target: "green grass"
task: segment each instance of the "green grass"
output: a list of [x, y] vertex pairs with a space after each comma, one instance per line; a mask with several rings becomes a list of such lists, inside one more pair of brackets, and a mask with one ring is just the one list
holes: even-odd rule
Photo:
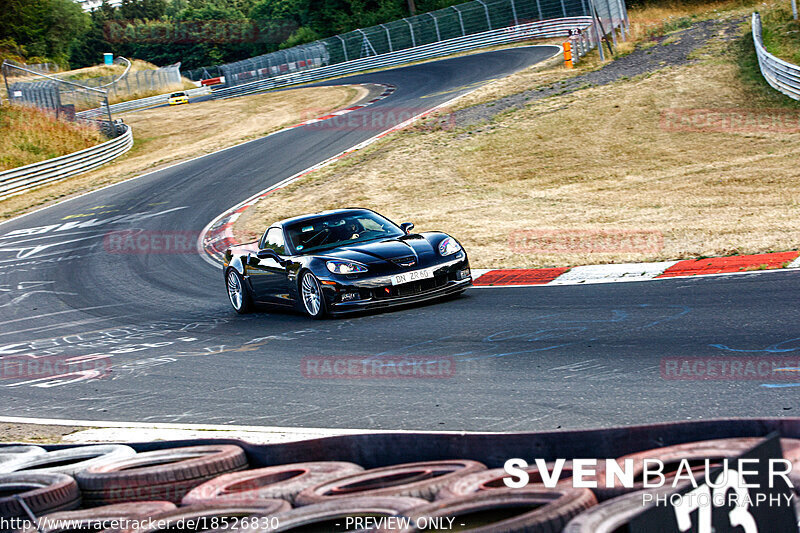
[[751, 31], [747, 31], [742, 37], [731, 44], [733, 55], [739, 68], [739, 75], [742, 85], [751, 95], [754, 102], [764, 107], [775, 107], [800, 108], [800, 103], [787, 97], [774, 89], [766, 82], [760, 70], [756, 54]]
[[794, 64], [800, 64], [800, 21], [793, 20], [790, 8], [782, 6], [765, 11], [761, 14], [762, 22], [762, 35], [765, 46], [769, 52], [778, 57]]

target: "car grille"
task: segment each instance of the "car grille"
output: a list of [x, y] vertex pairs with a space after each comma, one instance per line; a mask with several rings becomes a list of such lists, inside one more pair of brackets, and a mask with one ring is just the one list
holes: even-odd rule
[[405, 267], [410, 267], [416, 264], [416, 256], [406, 256], [404, 257], [396, 258], [392, 259], [392, 262], [400, 266]]
[[[401, 285], [384, 287], [373, 290], [375, 299], [384, 299], [396, 297], [403, 297], [416, 295], [439, 288], [447, 284], [448, 279], [448, 275], [438, 275], [433, 278], [407, 283]], [[388, 293], [386, 289], [389, 289]]]

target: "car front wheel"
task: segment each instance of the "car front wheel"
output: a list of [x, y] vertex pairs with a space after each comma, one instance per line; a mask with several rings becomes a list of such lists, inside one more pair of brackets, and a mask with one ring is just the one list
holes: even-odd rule
[[324, 296], [322, 292], [320, 284], [316, 277], [310, 272], [305, 272], [301, 278], [300, 287], [300, 292], [304, 310], [307, 315], [314, 319], [319, 319], [325, 316], [326, 309]]
[[226, 281], [227, 291], [231, 305], [237, 313], [244, 314], [252, 311], [252, 299], [248, 288], [242, 276], [235, 269], [230, 268], [226, 276]]

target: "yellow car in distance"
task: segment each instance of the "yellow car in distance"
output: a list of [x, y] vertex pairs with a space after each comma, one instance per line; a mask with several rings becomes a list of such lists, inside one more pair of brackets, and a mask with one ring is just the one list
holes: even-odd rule
[[188, 104], [189, 100], [187, 94], [184, 92], [177, 92], [171, 94], [168, 100], [168, 104], [170, 105]]

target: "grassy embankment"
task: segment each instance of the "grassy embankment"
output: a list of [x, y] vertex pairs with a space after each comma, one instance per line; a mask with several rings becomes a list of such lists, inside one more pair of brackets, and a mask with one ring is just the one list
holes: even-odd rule
[[[130, 178], [147, 171], [185, 160], [265, 135], [279, 129], [330, 111], [346, 107], [366, 96], [366, 89], [359, 87], [318, 87], [262, 94], [220, 101], [209, 101], [171, 107], [162, 107], [121, 115], [133, 129], [135, 145], [129, 152], [112, 163], [91, 172], [49, 185], [0, 202], [0, 219], [5, 219], [46, 203]], [[47, 148], [41, 148], [41, 160], [56, 153], [51, 146], [59, 138], [44, 131], [40, 142]], [[15, 123], [10, 138], [25, 139], [23, 131], [38, 131], [40, 126]], [[88, 146], [102, 140], [90, 130], [85, 130], [86, 135], [94, 135], [88, 145], [64, 145], [65, 154]], [[0, 154], [6, 155], [5, 144], [9, 142], [6, 135], [0, 135]], [[73, 127], [58, 122], [47, 127], [69, 128]], [[9, 109], [0, 107], [0, 112]]]
[[[457, 236], [470, 251], [474, 267], [560, 266], [633, 261], [646, 261], [797, 249], [800, 245], [797, 222], [800, 217], [800, 135], [798, 128], [798, 104], [768, 87], [758, 71], [748, 24], [742, 24], [728, 39], [717, 38], [691, 56], [694, 61], [643, 76], [534, 101], [521, 110], [498, 115], [487, 124], [451, 131], [414, 128], [395, 134], [265, 198], [237, 222], [236, 233], [242, 241], [253, 239], [272, 220], [307, 212], [342, 206], [341, 200], [379, 210], [397, 221], [414, 221], [419, 230], [441, 229]], [[564, 234], [574, 230], [616, 232], [648, 230], [663, 236], [663, 247], [605, 253], [582, 249], [562, 250], [556, 253], [528, 253], [509, 245], [515, 231], [543, 228]], [[470, 98], [475, 103], [533, 87], [571, 73], [558, 70], [521, 73], [476, 91]], [[673, 20], [679, 29], [700, 18], [746, 19], [752, 9], [735, 2], [703, 11], [691, 6]], [[651, 43], [643, 22], [638, 47], [670, 46], [681, 38], [666, 27], [654, 33], [667, 36]], [[635, 27], [658, 8], [630, 12]], [[697, 114], [692, 110], [717, 110], [717, 115]]]
[[0, 106], [0, 171], [5, 170], [64, 155], [93, 146], [105, 140], [96, 129], [57, 120], [49, 114], [30, 108], [18, 106]]

